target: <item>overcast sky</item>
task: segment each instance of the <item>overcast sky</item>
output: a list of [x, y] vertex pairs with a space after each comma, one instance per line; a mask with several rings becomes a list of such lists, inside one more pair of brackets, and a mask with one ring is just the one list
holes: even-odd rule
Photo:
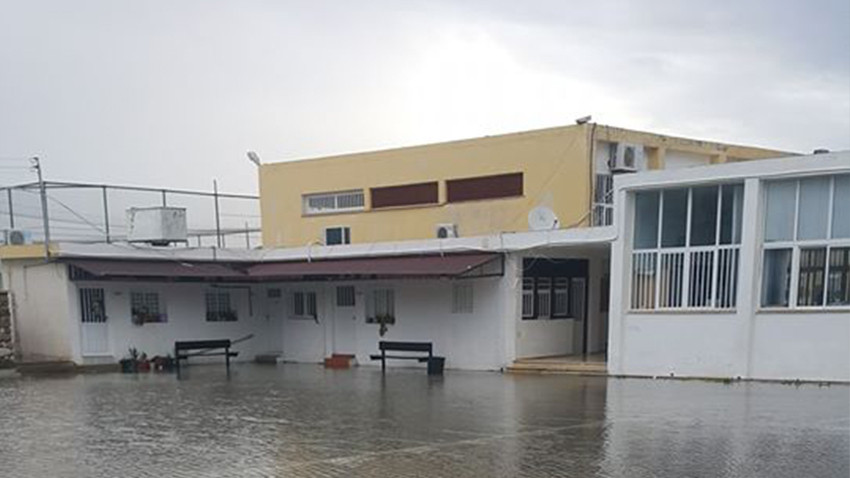
[[[573, 123], [573, 119], [590, 113], [600, 123], [664, 133], [808, 152], [815, 148], [850, 149], [850, 0], [680, 1], [331, 1], [0, 0], [0, 159], [40, 154], [49, 179], [205, 188], [217, 177], [223, 190], [246, 192], [257, 190], [255, 172], [244, 152], [253, 148], [267, 162], [479, 136]], [[0, 185], [31, 179], [27, 172], [9, 168], [15, 161], [0, 161]]]

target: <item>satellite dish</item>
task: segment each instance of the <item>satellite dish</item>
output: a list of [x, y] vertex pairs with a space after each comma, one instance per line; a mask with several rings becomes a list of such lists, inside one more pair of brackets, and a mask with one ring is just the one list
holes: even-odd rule
[[538, 206], [530, 211], [528, 217], [529, 229], [536, 231], [549, 230], [558, 228], [559, 222], [558, 218], [550, 208], [542, 206]]

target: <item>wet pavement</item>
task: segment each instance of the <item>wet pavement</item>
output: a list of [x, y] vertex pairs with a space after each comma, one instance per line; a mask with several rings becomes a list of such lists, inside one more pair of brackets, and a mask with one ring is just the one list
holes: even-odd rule
[[420, 370], [391, 370], [384, 379], [377, 369], [327, 370], [311, 365], [235, 365], [228, 379], [220, 366], [193, 366], [180, 382], [172, 375], [82, 375], [73, 377], [0, 379], [0, 477], [586, 477], [850, 477], [850, 387], [756, 383], [723, 384], [710, 382], [555, 376], [516, 376], [491, 373], [449, 371], [443, 378], [429, 378]]

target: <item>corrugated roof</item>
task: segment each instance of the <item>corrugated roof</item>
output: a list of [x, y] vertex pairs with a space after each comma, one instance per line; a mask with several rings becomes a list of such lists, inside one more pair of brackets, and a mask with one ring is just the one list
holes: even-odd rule
[[497, 258], [500, 254], [486, 253], [475, 254], [465, 254], [360, 258], [329, 260], [267, 263], [258, 264], [248, 268], [248, 275], [253, 278], [279, 279], [309, 277], [336, 277], [359, 276], [394, 277], [456, 277]]
[[195, 262], [170, 261], [110, 260], [72, 260], [68, 263], [96, 277], [154, 277], [177, 278], [225, 278], [230, 279], [247, 277], [245, 273], [222, 264]]

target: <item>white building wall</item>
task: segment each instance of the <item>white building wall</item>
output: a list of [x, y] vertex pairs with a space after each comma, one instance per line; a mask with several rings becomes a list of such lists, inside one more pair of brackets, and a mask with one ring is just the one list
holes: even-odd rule
[[[98, 282], [83, 281], [72, 283], [74, 288], [81, 287], [100, 287], [104, 289], [110, 356], [84, 356], [78, 347], [73, 359], [79, 363], [115, 361], [126, 356], [130, 347], [151, 356], [173, 354], [174, 341], [181, 340], [228, 339], [234, 340], [254, 333], [252, 338], [234, 346], [234, 350], [239, 352], [238, 361], [253, 360], [256, 354], [268, 352], [270, 347], [268, 337], [274, 332], [276, 325], [274, 318], [266, 316], [258, 290], [254, 289], [253, 304], [249, 304], [249, 293], [245, 288], [230, 289], [232, 302], [237, 309], [238, 320], [234, 322], [206, 322], [205, 292], [211, 289], [211, 284], [192, 283], [138, 282]], [[130, 301], [130, 291], [158, 291], [161, 305], [167, 314], [167, 322], [136, 325], [131, 322]], [[78, 300], [74, 300], [67, 309], [73, 312], [66, 314], [67, 320], [78, 331], [74, 337], [79, 337], [81, 315]], [[207, 359], [194, 357], [191, 361], [223, 360], [222, 356]]]
[[[764, 179], [850, 171], [850, 154], [840, 154], [732, 164], [676, 171], [666, 171], [620, 178], [616, 187], [616, 217], [619, 233], [612, 247], [611, 288], [612, 304], [609, 335], [609, 373], [616, 375], [681, 376], [850, 381], [850, 309], [834, 309], [829, 311], [791, 310], [776, 312], [760, 311], [760, 303]], [[733, 311], [629, 311], [632, 227], [634, 202], [629, 192], [640, 189], [706, 184], [743, 180], [745, 187], [737, 308]]]

